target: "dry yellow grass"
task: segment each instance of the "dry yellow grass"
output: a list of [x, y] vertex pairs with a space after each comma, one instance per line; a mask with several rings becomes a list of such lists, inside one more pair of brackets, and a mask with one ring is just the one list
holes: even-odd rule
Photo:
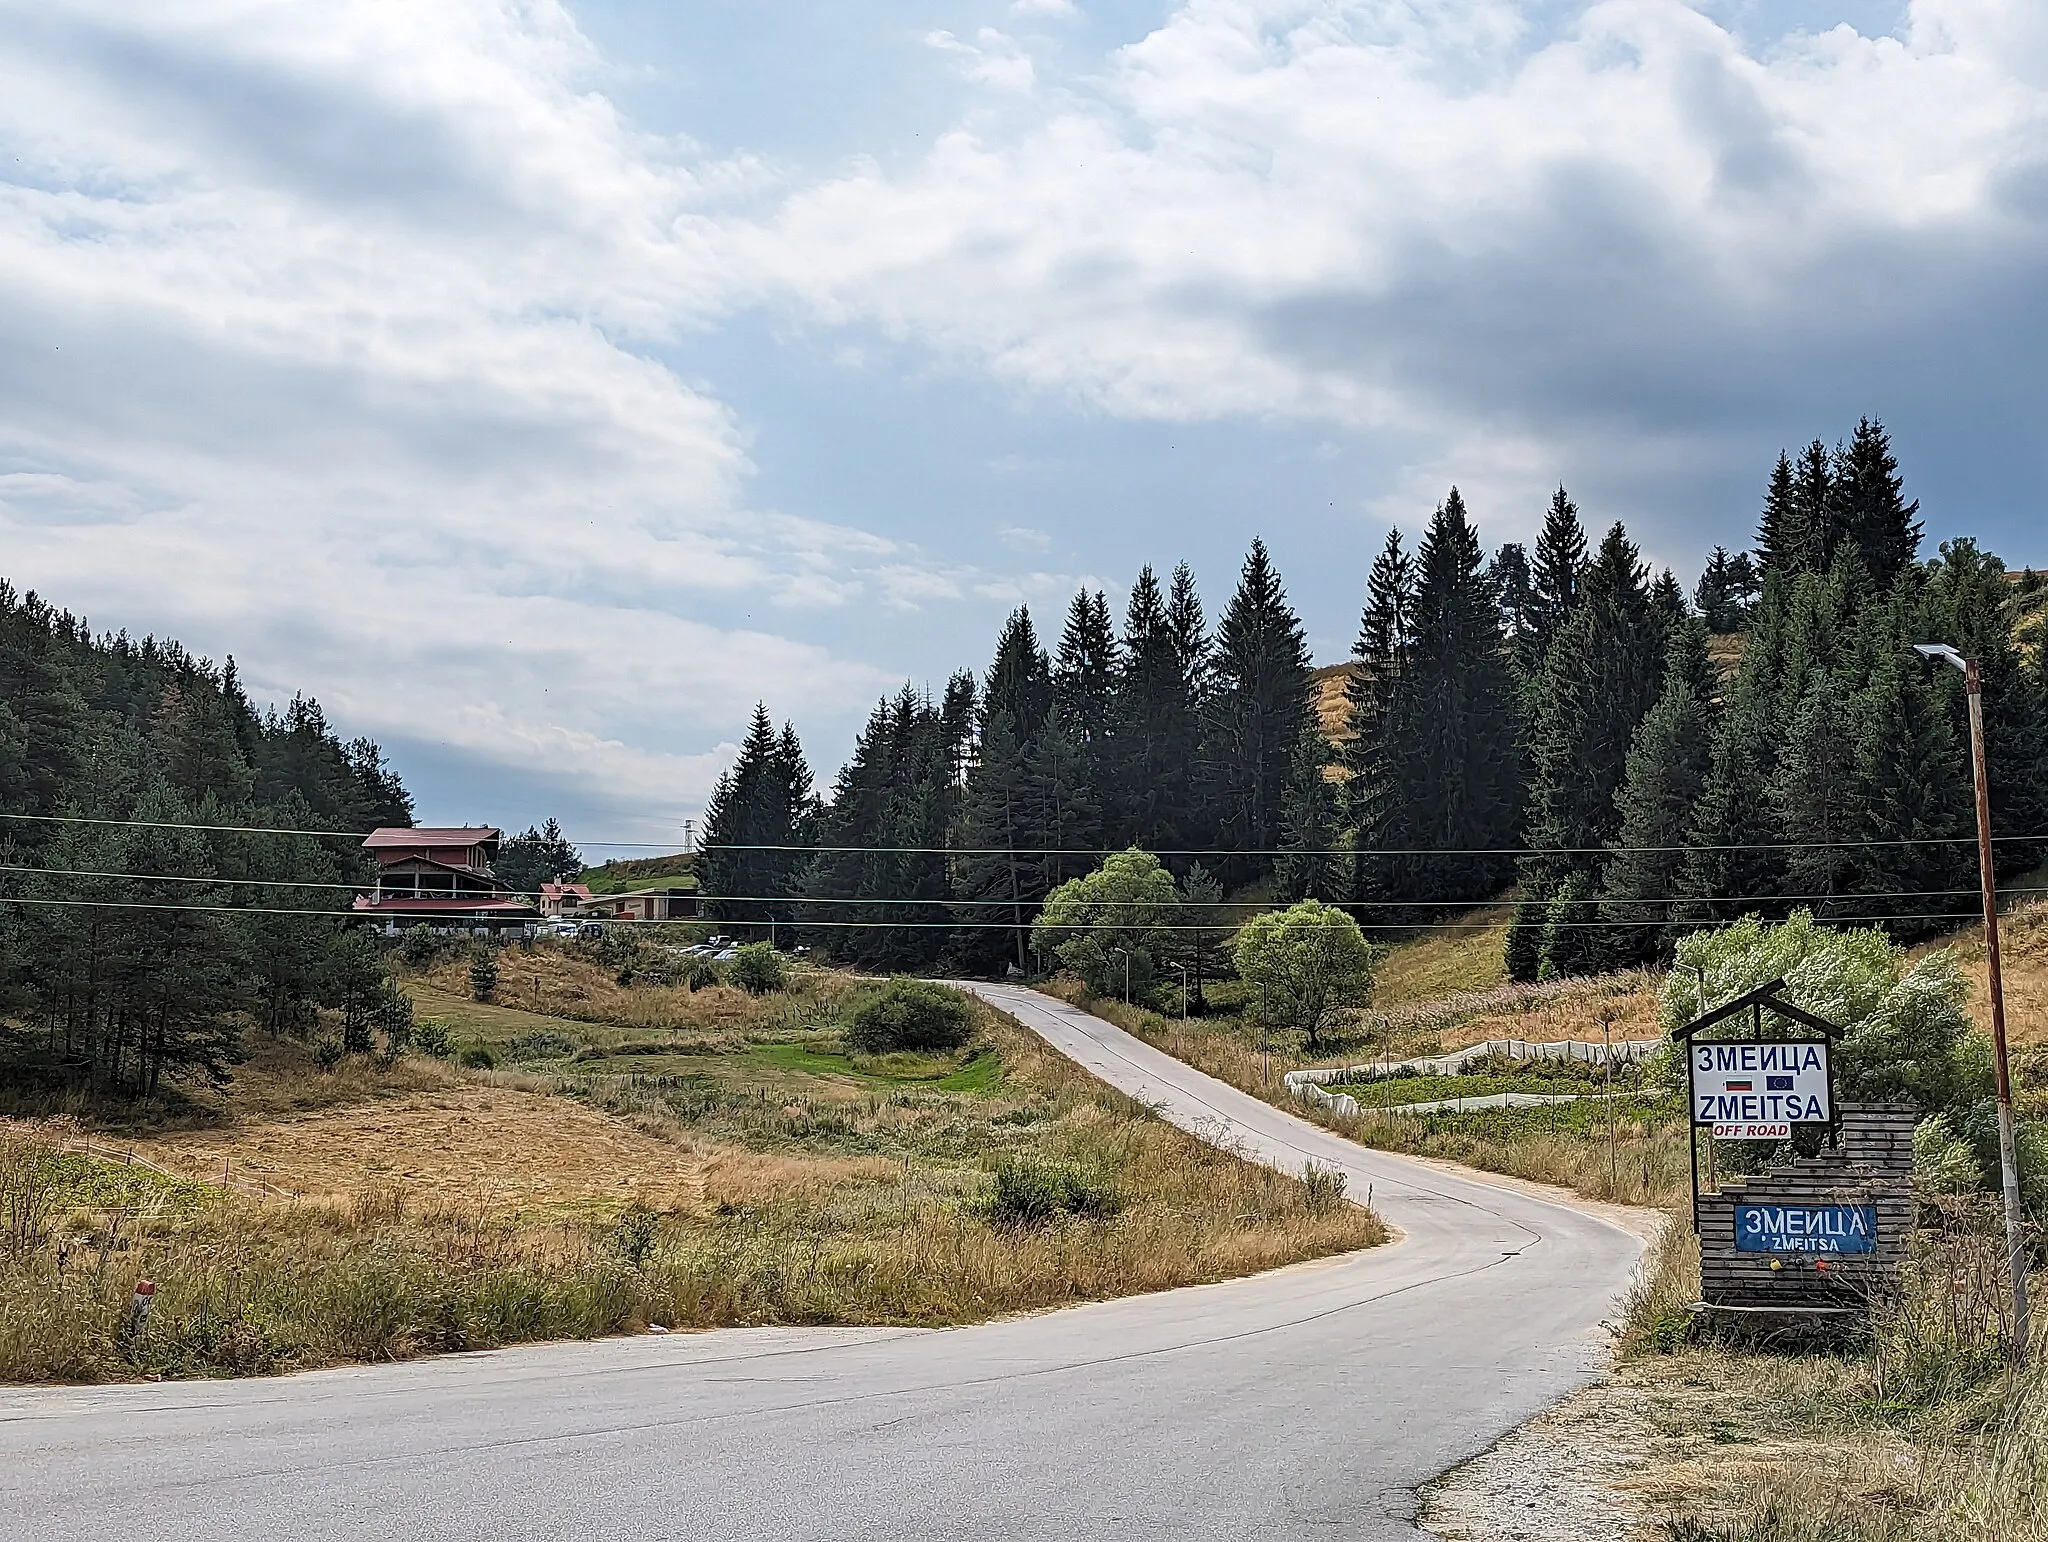
[[1437, 999], [1457, 991], [1483, 989], [1506, 980], [1505, 944], [1510, 907], [1497, 906], [1465, 913], [1446, 926], [1395, 946], [1381, 961], [1374, 980], [1373, 1005], [1379, 1010]]
[[685, 1146], [653, 1137], [572, 1100], [469, 1081], [453, 1081], [438, 1090], [409, 1092], [283, 1118], [243, 1120], [212, 1130], [182, 1132], [128, 1142], [139, 1154], [175, 1172], [203, 1178], [228, 1173], [255, 1178], [308, 1198], [343, 1196], [393, 1184], [461, 1209], [492, 1215], [591, 1202], [642, 1203], [661, 1209], [696, 1209], [704, 1197], [705, 1159]]
[[[727, 985], [714, 985], [692, 992], [683, 986], [619, 985], [615, 971], [567, 947], [545, 942], [532, 948], [505, 948], [498, 956], [500, 982], [492, 1005], [505, 1010], [609, 1024], [624, 1028], [712, 1035], [758, 1028], [763, 1014], [763, 1002]], [[458, 953], [407, 977], [431, 987], [438, 1008], [459, 1014], [470, 995], [467, 957]], [[791, 994], [773, 999], [774, 1008], [804, 998], [834, 999], [851, 988], [852, 982], [824, 971], [808, 970], [799, 972]]]
[[[0, 1253], [0, 1379], [92, 1379], [140, 1374], [233, 1374], [636, 1328], [808, 1322], [946, 1324], [1089, 1299], [1205, 1282], [1385, 1241], [1384, 1227], [1363, 1208], [1319, 1199], [1301, 1181], [1207, 1146], [1098, 1083], [1006, 1019], [977, 1006], [981, 1054], [999, 1056], [1003, 1075], [968, 1093], [882, 1086], [815, 1097], [735, 1088], [711, 1076], [605, 1077], [354, 1064], [322, 1074], [288, 1046], [267, 1050], [249, 1079], [252, 1104], [227, 1103], [205, 1127], [132, 1135], [140, 1153], [176, 1171], [216, 1177], [221, 1167], [302, 1191], [299, 1201], [264, 1201], [53, 1154], [20, 1160], [20, 1133], [0, 1129], [0, 1189], [54, 1160], [46, 1213]], [[1013, 1223], [989, 1203], [991, 1172], [1005, 1165], [1071, 1175], [1097, 1197], [1086, 1210]], [[139, 1273], [159, 1282], [148, 1342], [125, 1350], [116, 1331], [128, 1281]], [[743, 999], [715, 1020], [774, 1032], [779, 1005]], [[118, 1261], [104, 1264], [98, 1238], [118, 1238]], [[309, 1087], [310, 1109], [284, 1094], [295, 1083]]]

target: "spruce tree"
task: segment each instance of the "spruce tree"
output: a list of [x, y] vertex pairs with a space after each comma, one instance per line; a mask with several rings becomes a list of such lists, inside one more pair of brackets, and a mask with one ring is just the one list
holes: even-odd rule
[[1620, 823], [1615, 853], [1603, 869], [1601, 914], [1607, 957], [1614, 963], [1643, 963], [1667, 955], [1676, 935], [1671, 927], [1679, 875], [1697, 803], [1711, 771], [1712, 667], [1707, 653], [1705, 622], [1693, 619], [1674, 636], [1667, 661], [1664, 691], [1637, 729], [1628, 756], [1625, 781], [1617, 799]]
[[1833, 473], [1835, 460], [1822, 440], [1815, 439], [1808, 445], [1794, 467], [1790, 501], [1786, 569], [1789, 575], [1824, 572], [1833, 564], [1841, 536], [1834, 523]]
[[1932, 690], [1894, 646], [1877, 653], [1871, 677], [1852, 702], [1853, 774], [1849, 816], [1860, 845], [1850, 853], [1854, 886], [1872, 897], [1855, 900], [1860, 915], [1890, 917], [1893, 933], [1909, 940], [1944, 928], [1948, 923], [1923, 917], [1955, 908], [1943, 891], [1966, 887], [1975, 870], [1967, 847], [1957, 840], [1974, 829], [1970, 768]]
[[1513, 647], [1529, 625], [1534, 596], [1532, 571], [1524, 548], [1518, 543], [1504, 543], [1488, 564], [1487, 579], [1499, 606], [1502, 632]]
[[1832, 459], [1828, 491], [1829, 526], [1837, 541], [1856, 551], [1872, 589], [1880, 593], [1889, 589], [1917, 560], [1922, 527], [1915, 517], [1919, 506], [1904, 500], [1902, 480], [1883, 425], [1866, 417], [1861, 419], [1846, 449], [1838, 449]]
[[983, 693], [982, 710], [984, 717], [998, 711], [1006, 713], [1020, 742], [1030, 739], [1042, 726], [1052, 706], [1051, 664], [1040, 644], [1027, 607], [1021, 607], [1010, 615], [1000, 635]]
[[1757, 560], [1763, 569], [1789, 575], [1802, 571], [1805, 563], [1804, 524], [1800, 513], [1793, 466], [1788, 456], [1781, 450], [1769, 480], [1756, 539]]
[[1311, 714], [1308, 692], [1309, 657], [1301, 623], [1287, 601], [1285, 589], [1262, 541], [1255, 540], [1244, 565], [1239, 585], [1218, 627], [1215, 654], [1216, 685], [1210, 708], [1209, 761], [1219, 812], [1219, 832], [1228, 853], [1219, 865], [1227, 882], [1242, 883], [1268, 869], [1281, 832], [1281, 805], [1301, 727]]
[[1370, 571], [1359, 634], [1353, 648], [1355, 663], [1346, 687], [1349, 721], [1347, 801], [1359, 851], [1354, 870], [1355, 898], [1380, 901], [1400, 894], [1403, 859], [1378, 855], [1387, 850], [1405, 850], [1415, 844], [1398, 774], [1396, 699], [1409, 646], [1414, 597], [1413, 567], [1402, 547], [1399, 529], [1392, 529]]
[[1739, 620], [1734, 616], [1730, 593], [1730, 555], [1724, 546], [1715, 546], [1695, 587], [1694, 603], [1710, 631], [1720, 635], [1739, 630]]
[[1667, 638], [1675, 636], [1686, 621], [1689, 614], [1683, 591], [1671, 569], [1667, 566], [1660, 573], [1651, 590], [1651, 604], [1663, 624]]
[[1170, 717], [1166, 754], [1180, 766], [1186, 791], [1169, 827], [1174, 838], [1160, 844], [1179, 851], [1217, 851], [1221, 841], [1214, 781], [1204, 759], [1210, 705], [1214, 691], [1214, 648], [1193, 573], [1184, 562], [1176, 566], [1170, 584], [1166, 610], [1167, 628], [1178, 673], [1178, 691]]
[[1119, 668], [1117, 644], [1105, 595], [1099, 589], [1092, 594], [1084, 589], [1071, 602], [1052, 673], [1054, 699], [1064, 712], [1068, 727], [1083, 745], [1097, 750], [1107, 742]]
[[1100, 857], [1102, 836], [1101, 805], [1089, 776], [1090, 767], [1084, 744], [1068, 723], [1063, 707], [1055, 706], [1045, 725], [1026, 747], [1025, 802], [1027, 821], [1041, 837], [1042, 879], [1046, 891], [1094, 869]]
[[718, 779], [706, 811], [696, 866], [706, 916], [766, 934], [771, 924], [786, 924], [794, 919], [793, 899], [800, 893], [808, 858], [800, 848], [808, 845], [811, 779], [792, 725], [777, 734], [763, 704], [758, 703], [735, 765]]
[[1311, 898], [1328, 902], [1343, 899], [1351, 883], [1347, 864], [1339, 853], [1339, 797], [1326, 772], [1336, 756], [1311, 717], [1303, 721], [1282, 802], [1282, 853], [1275, 867], [1280, 896], [1290, 902]]
[[1788, 893], [1822, 917], [1841, 912], [1832, 899], [1853, 885], [1855, 861], [1854, 849], [1852, 730], [1846, 696], [1833, 671], [1822, 666], [1808, 674], [1799, 703], [1787, 727], [1766, 792], [1777, 838], [1787, 847], [1783, 857]]
[[958, 843], [962, 849], [955, 881], [956, 897], [981, 903], [956, 909], [960, 932], [955, 947], [967, 968], [976, 969], [1012, 962], [1021, 971], [1027, 967], [1026, 942], [1039, 904], [1051, 886], [1045, 882], [1045, 832], [1036, 824], [1038, 804], [1029, 794], [1031, 771], [1007, 711], [997, 710], [983, 719], [978, 758], [968, 778], [963, 800]]
[[[2014, 636], [2013, 588], [2001, 559], [1980, 550], [1972, 539], [1963, 538], [1943, 543], [1937, 559], [1927, 567], [1927, 585], [1907, 641], [1944, 641], [1979, 661], [1993, 828], [1998, 876], [2004, 880], [2039, 864], [2045, 843], [2013, 838], [2048, 833], [2048, 693], [2039, 670], [2026, 667]], [[1960, 677], [1944, 666], [1930, 675], [1958, 742], [1967, 747], [1968, 725]]]
[[1509, 879], [1513, 859], [1490, 853], [1514, 846], [1520, 823], [1522, 789], [1518, 781], [1516, 692], [1506, 655], [1497, 608], [1481, 573], [1480, 546], [1456, 487], [1438, 508], [1418, 552], [1412, 630], [1393, 688], [1387, 748], [1391, 785], [1386, 798], [1398, 812], [1406, 845], [1442, 855], [1408, 858], [1402, 885], [1409, 899], [1476, 899], [1488, 897]]
[[[1616, 805], [1636, 727], [1660, 694], [1668, 632], [1650, 597], [1646, 567], [1619, 522], [1610, 529], [1585, 574], [1580, 602], [1549, 650], [1540, 684], [1534, 731], [1534, 769], [1528, 804], [1529, 857], [1520, 864], [1524, 900], [1510, 931], [1527, 933], [1573, 873], [1589, 876], [1582, 888], [1591, 895], [1598, 851], [1617, 836], [1620, 818]], [[1526, 935], [1510, 939], [1510, 958], [1525, 965], [1531, 950]]]
[[1541, 528], [1535, 550], [1527, 630], [1519, 641], [1517, 656], [1524, 679], [1534, 681], [1540, 676], [1551, 643], [1577, 607], [1586, 561], [1586, 538], [1575, 505], [1561, 485], [1555, 492]]
[[1184, 746], [1193, 722], [1180, 659], [1170, 627], [1165, 597], [1150, 565], [1141, 570], [1131, 589], [1119, 651], [1121, 668], [1116, 683], [1112, 767], [1102, 790], [1105, 803], [1105, 846], [1120, 848], [1135, 844], [1148, 851], [1177, 847], [1185, 827], [1191, 780]]

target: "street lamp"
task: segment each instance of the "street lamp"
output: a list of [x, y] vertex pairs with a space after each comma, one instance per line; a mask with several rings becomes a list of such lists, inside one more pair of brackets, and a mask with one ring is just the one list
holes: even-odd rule
[[1127, 948], [1118, 946], [1111, 949], [1113, 953], [1121, 956], [1123, 960], [1124, 976], [1123, 1000], [1126, 1005], [1130, 1005], [1130, 953]]
[[1184, 1023], [1189, 1017], [1189, 973], [1187, 965], [1183, 963], [1174, 965], [1181, 977], [1183, 986], [1183, 1009], [1182, 1016]]
[[2013, 1291], [2016, 1353], [2022, 1360], [2030, 1352], [2027, 1265], [2018, 1177], [2003, 997], [1979, 662], [1944, 644], [1916, 644], [1915, 651], [1927, 658], [1943, 660], [1962, 671], [1965, 676], [1973, 771], [1984, 932], [1987, 948], [2001, 1173], [2009, 1267]]

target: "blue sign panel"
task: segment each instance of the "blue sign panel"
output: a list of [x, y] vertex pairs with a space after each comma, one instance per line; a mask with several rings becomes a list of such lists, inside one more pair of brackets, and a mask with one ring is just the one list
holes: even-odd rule
[[1876, 1226], [1874, 1206], [1811, 1206], [1760, 1204], [1737, 1204], [1735, 1214], [1736, 1248], [1738, 1252], [1838, 1255], [1872, 1253], [1876, 1247]]

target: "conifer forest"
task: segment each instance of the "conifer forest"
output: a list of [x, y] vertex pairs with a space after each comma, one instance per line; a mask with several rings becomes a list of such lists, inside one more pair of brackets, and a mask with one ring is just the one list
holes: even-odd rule
[[1974, 812], [1962, 678], [1912, 652], [1915, 642], [1946, 642], [1981, 661], [1998, 869], [2004, 877], [2036, 866], [2048, 828], [2048, 632], [2014, 625], [2038, 581], [1963, 538], [1923, 552], [1923, 526], [1881, 424], [1865, 418], [1845, 441], [1780, 455], [1764, 482], [1754, 549], [1708, 553], [1690, 594], [1670, 569], [1653, 574], [1623, 524], [1587, 521], [1565, 488], [1555, 491], [1534, 545], [1488, 548], [1456, 487], [1414, 539], [1394, 531], [1362, 580], [1362, 617], [1348, 666], [1315, 670], [1279, 570], [1256, 539], [1219, 614], [1209, 612], [1188, 567], [1138, 572], [1119, 623], [1103, 592], [1077, 593], [1053, 635], [1022, 606], [1004, 623], [985, 671], [955, 673], [938, 696], [909, 684], [874, 707], [844, 768], [816, 789], [796, 730], [758, 707], [736, 763], [711, 800], [699, 869], [712, 914], [750, 930], [797, 929], [821, 953], [869, 968], [1029, 969], [1029, 927], [1050, 891], [1130, 845], [1159, 855], [1181, 883], [1189, 950], [1214, 948], [1210, 919], [1310, 897], [1345, 907], [1374, 935], [1395, 936], [1513, 894], [1509, 972], [1522, 980], [1655, 963], [1686, 930], [1752, 913], [1881, 925], [1903, 941], [1954, 926], [1975, 904]]
[[[1866, 419], [1845, 441], [1781, 455], [1764, 478], [1754, 548], [1705, 554], [1693, 585], [1651, 570], [1623, 524], [1590, 521], [1559, 487], [1533, 544], [1489, 547], [1453, 487], [1415, 536], [1396, 530], [1359, 580], [1361, 615], [1350, 659], [1316, 668], [1274, 557], [1255, 539], [1218, 610], [1187, 566], [1139, 571], [1117, 616], [1102, 591], [1077, 593], [1054, 628], [1021, 606], [1002, 625], [986, 668], [878, 700], [838, 774], [817, 786], [797, 730], [759, 707], [707, 810], [696, 865], [707, 920], [863, 969], [999, 973], [1041, 967], [1031, 936], [1048, 895], [1131, 846], [1161, 859], [1180, 903], [1172, 968], [1213, 978], [1236, 926], [1261, 908], [1310, 898], [1343, 908], [1380, 941], [1443, 924], [1477, 905], [1513, 903], [1506, 964], [1519, 980], [1659, 963], [1685, 931], [1755, 913], [1882, 926], [1904, 941], [1954, 927], [1976, 903], [1972, 794], [1961, 678], [1913, 653], [1914, 642], [1946, 642], [1981, 661], [1998, 868], [2007, 877], [2038, 865], [2048, 830], [2048, 628], [2039, 624], [2038, 580], [1961, 538], [1930, 552], [1882, 426]], [[404, 1042], [411, 1020], [373, 935], [346, 915], [365, 878], [360, 832], [411, 821], [411, 799], [373, 741], [339, 735], [312, 699], [259, 710], [237, 676], [170, 643], [110, 632], [0, 585], [0, 1009], [95, 1091], [150, 1093], [164, 1080], [225, 1077], [246, 1031], [297, 1032], [324, 1006], [342, 1017], [347, 1050]], [[578, 852], [553, 821], [504, 842], [500, 875], [526, 893], [580, 867]]]

